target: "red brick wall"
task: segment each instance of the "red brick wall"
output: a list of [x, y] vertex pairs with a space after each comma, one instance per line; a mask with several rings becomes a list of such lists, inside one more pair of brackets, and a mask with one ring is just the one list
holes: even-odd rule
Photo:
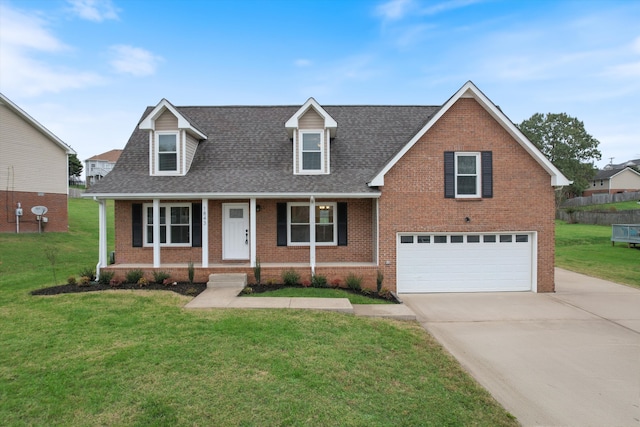
[[[347, 201], [348, 205], [348, 246], [316, 247], [316, 262], [371, 262], [375, 261], [374, 252], [373, 214], [374, 202], [370, 199], [357, 199], [353, 200], [329, 200], [333, 202]], [[257, 200], [260, 210], [256, 217], [257, 238], [256, 242], [257, 258], [264, 263], [309, 263], [309, 247], [277, 247], [276, 226], [276, 200]], [[152, 264], [153, 260], [153, 251], [151, 247], [132, 248], [131, 203], [150, 203], [150, 200], [142, 201], [115, 201], [116, 260], [117, 264], [144, 263]], [[228, 201], [210, 200], [208, 213], [209, 243], [209, 264], [225, 263], [222, 258], [222, 204], [228, 202], [248, 202], [248, 200]], [[191, 260], [195, 263], [200, 263], [202, 255], [201, 248], [180, 248], [162, 247], [161, 252], [161, 263], [185, 263]]]
[[64, 232], [68, 231], [68, 201], [67, 194], [24, 192], [14, 192], [0, 191], [0, 232], [5, 233], [16, 233], [16, 221], [15, 210], [19, 201], [23, 210], [23, 215], [20, 219], [20, 233], [33, 233], [39, 231], [36, 216], [31, 213], [32, 206], [46, 206], [49, 210], [44, 216], [48, 218], [48, 223], [42, 223], [43, 232]]
[[[380, 203], [380, 265], [385, 277], [385, 286], [396, 291], [396, 233], [401, 232], [480, 232], [503, 231], [536, 231], [538, 240], [538, 292], [550, 292], [554, 291], [554, 191], [550, 184], [550, 176], [542, 168], [475, 100], [463, 98], [456, 102], [444, 115], [405, 155], [386, 175]], [[443, 161], [445, 151], [493, 151], [493, 198], [466, 200], [444, 198]], [[465, 217], [469, 217], [471, 221], [465, 223]]]

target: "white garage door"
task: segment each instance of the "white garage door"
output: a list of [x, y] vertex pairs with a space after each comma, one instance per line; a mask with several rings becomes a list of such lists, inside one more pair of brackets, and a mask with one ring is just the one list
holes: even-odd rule
[[397, 238], [397, 289], [399, 293], [441, 292], [527, 291], [532, 289], [532, 272], [534, 261], [532, 254], [534, 233], [453, 234], [400, 233]]

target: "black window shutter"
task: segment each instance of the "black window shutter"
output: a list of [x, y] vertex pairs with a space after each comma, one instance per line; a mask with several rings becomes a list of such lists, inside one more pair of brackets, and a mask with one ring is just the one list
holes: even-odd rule
[[143, 205], [135, 202], [132, 206], [132, 247], [143, 247]]
[[455, 198], [455, 157], [454, 152], [450, 151], [446, 151], [444, 154], [444, 194], [445, 198]]
[[347, 234], [347, 202], [337, 202], [337, 220], [338, 246], [347, 246], [348, 241]]
[[277, 203], [277, 246], [287, 246], [287, 203]]
[[192, 247], [202, 247], [202, 203], [192, 203]]
[[481, 154], [482, 185], [482, 198], [493, 198], [493, 190], [492, 167], [492, 151], [483, 151]]

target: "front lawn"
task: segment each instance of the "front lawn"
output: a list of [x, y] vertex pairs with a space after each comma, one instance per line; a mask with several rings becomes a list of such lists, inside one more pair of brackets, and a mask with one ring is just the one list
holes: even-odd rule
[[570, 224], [557, 220], [556, 225], [556, 245], [555, 260], [556, 266], [588, 275], [638, 287], [640, 287], [640, 249], [628, 248], [625, 243], [617, 243], [612, 247], [611, 240], [611, 226], [590, 225], [582, 224]]
[[265, 292], [247, 294], [243, 296], [256, 297], [304, 297], [327, 298], [348, 298], [351, 304], [391, 304], [394, 302], [378, 298], [374, 298], [340, 289], [324, 288], [304, 288], [288, 287]]
[[31, 297], [29, 291], [55, 284], [52, 267], [43, 250], [52, 247], [56, 255], [55, 269], [58, 283], [97, 261], [97, 204], [87, 200], [70, 200], [70, 232], [0, 236], [0, 419], [4, 425], [138, 425], [142, 426], [209, 425], [411, 426], [416, 425], [517, 425], [516, 421], [450, 357], [418, 323], [356, 317], [328, 312], [289, 310], [188, 310], [181, 308], [190, 298], [165, 291], [111, 291]]

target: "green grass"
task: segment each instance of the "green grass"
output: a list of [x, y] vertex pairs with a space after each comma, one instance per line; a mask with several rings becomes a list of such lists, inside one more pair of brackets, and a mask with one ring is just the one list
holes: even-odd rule
[[600, 211], [611, 211], [636, 210], [640, 210], [640, 205], [635, 199], [630, 201], [612, 203], [591, 205], [580, 207], [575, 207], [574, 210], [582, 210], [593, 211], [591, 210]]
[[244, 296], [255, 297], [306, 297], [329, 298], [348, 298], [351, 304], [391, 304], [392, 302], [385, 300], [376, 298], [372, 298], [362, 295], [352, 293], [342, 289], [320, 288], [284, 288], [266, 292], [249, 294]]
[[582, 224], [568, 224], [562, 221], [556, 221], [556, 245], [555, 260], [556, 266], [570, 270], [624, 284], [640, 287], [640, 250], [627, 247], [624, 243], [611, 244], [611, 226], [588, 225]]
[[57, 281], [97, 262], [97, 204], [87, 200], [70, 200], [70, 233], [45, 233], [41, 235], [0, 235], [0, 421], [6, 426], [39, 425], [124, 425], [149, 426], [200, 425], [308, 425], [312, 426], [517, 425], [515, 421], [417, 323], [355, 317], [329, 312], [286, 310], [214, 310], [188, 311], [182, 308], [189, 298], [166, 291], [112, 291], [39, 297], [29, 296], [29, 291], [54, 283], [50, 265], [43, 252], [44, 247], [57, 248]]

